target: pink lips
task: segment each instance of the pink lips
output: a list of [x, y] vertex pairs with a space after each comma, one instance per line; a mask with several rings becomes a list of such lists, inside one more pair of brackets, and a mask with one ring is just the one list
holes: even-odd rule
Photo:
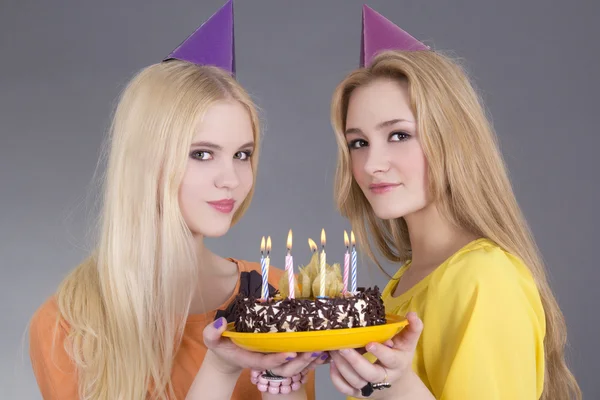
[[208, 204], [209, 204], [218, 211], [226, 214], [231, 212], [232, 211], [234, 207], [235, 201], [231, 199], [221, 199], [223, 200], [213, 201], [209, 201]]
[[376, 194], [380, 194], [388, 192], [399, 186], [399, 184], [391, 183], [375, 183], [377, 184], [373, 184], [369, 185], [369, 189], [374, 193]]

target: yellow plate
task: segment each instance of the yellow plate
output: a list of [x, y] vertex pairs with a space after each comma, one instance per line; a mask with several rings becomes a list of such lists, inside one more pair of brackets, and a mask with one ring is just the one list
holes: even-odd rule
[[405, 327], [408, 323], [407, 319], [391, 314], [386, 315], [387, 323], [383, 325], [364, 327], [318, 331], [296, 332], [250, 333], [244, 333], [236, 332], [232, 323], [228, 324], [227, 330], [222, 335], [230, 338], [235, 344], [247, 350], [266, 353], [277, 352], [300, 352], [329, 351], [347, 348], [361, 348], [372, 342], [382, 343], [393, 337]]

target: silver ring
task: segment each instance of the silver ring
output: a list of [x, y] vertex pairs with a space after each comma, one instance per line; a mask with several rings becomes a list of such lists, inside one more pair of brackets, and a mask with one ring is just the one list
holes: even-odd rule
[[385, 375], [384, 376], [383, 382], [373, 383], [371, 385], [374, 390], [381, 390], [386, 389], [391, 387], [391, 385], [388, 381], [387, 383], [388, 377], [388, 376], [386, 368], [382, 366]]
[[282, 376], [280, 376], [274, 373], [270, 370], [266, 370], [261, 376], [265, 379], [271, 382], [281, 382], [285, 380], [286, 378]]

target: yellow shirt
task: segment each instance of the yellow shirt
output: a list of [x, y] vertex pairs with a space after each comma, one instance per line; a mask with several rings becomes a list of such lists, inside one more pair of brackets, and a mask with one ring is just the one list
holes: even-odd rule
[[398, 281], [411, 262], [400, 269], [386, 286], [382, 294], [387, 313], [404, 315], [410, 311], [416, 312], [425, 325], [413, 360], [413, 369], [438, 400], [501, 400], [539, 399], [543, 390], [545, 364], [544, 357], [545, 316], [538, 290], [529, 270], [520, 259], [506, 252], [490, 240], [478, 239], [462, 248], [426, 277], [406, 292], [397, 297], [392, 297]]

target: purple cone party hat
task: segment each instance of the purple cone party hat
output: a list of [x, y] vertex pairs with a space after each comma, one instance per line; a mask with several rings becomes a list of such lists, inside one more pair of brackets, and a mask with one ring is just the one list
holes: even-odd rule
[[379, 52], [387, 50], [403, 50], [408, 51], [425, 50], [429, 50], [430, 48], [393, 23], [382, 15], [375, 11], [367, 5], [363, 5], [360, 65], [361, 67], [368, 66], [372, 60]]
[[235, 75], [234, 32], [233, 1], [230, 0], [215, 13], [189, 36], [162, 61], [176, 59], [193, 63], [199, 65], [212, 65], [218, 67]]

